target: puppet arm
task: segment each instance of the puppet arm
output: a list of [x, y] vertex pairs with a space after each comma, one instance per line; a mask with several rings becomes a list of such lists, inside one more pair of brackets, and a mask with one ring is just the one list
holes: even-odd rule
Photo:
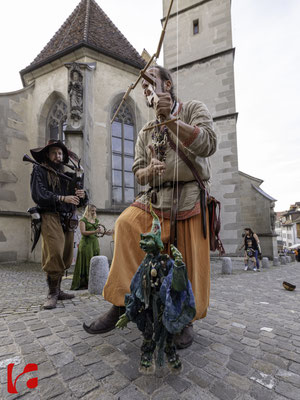
[[182, 255], [181, 254], [177, 248], [173, 245], [171, 245], [171, 251], [174, 258], [174, 265], [173, 274], [172, 285], [172, 289], [178, 292], [180, 292], [186, 289], [188, 281], [187, 273], [185, 264], [184, 264]]
[[127, 325], [129, 321], [129, 318], [125, 315], [127, 314], [123, 314], [119, 319], [116, 324], [116, 328], [120, 329], [124, 329]]

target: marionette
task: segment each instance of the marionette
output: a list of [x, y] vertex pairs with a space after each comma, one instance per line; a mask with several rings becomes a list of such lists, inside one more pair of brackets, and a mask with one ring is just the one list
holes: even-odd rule
[[153, 360], [154, 352], [157, 348], [156, 364], [160, 366], [164, 365], [164, 354], [166, 354], [168, 365], [172, 371], [180, 371], [182, 365], [173, 342], [173, 336], [181, 331], [194, 317], [196, 312], [194, 298], [190, 281], [188, 280], [186, 268], [181, 254], [175, 246], [171, 244], [171, 252], [174, 260], [167, 255], [161, 253], [164, 247], [161, 237], [161, 230], [160, 221], [150, 205], [151, 213], [153, 220], [151, 232], [141, 234], [140, 247], [146, 254], [131, 282], [130, 293], [125, 295], [125, 303], [126, 311], [117, 322], [116, 327], [123, 329], [130, 321], [134, 322], [142, 333], [144, 339], [141, 348], [140, 372], [145, 374], [155, 372], [155, 364]]

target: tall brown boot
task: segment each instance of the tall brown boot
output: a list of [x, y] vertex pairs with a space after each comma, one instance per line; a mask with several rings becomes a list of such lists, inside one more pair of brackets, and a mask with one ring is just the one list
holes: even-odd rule
[[59, 288], [59, 277], [55, 277], [48, 275], [47, 276], [47, 285], [48, 283], [49, 290], [46, 302], [44, 304], [44, 309], [51, 309], [56, 308], [57, 300], [58, 300]]
[[59, 282], [59, 289], [58, 300], [67, 300], [72, 299], [76, 296], [73, 294], [69, 294], [65, 292], [62, 291], [61, 288], [62, 277], [60, 277]]
[[108, 312], [103, 315], [99, 317], [88, 326], [84, 323], [82, 327], [86, 330], [85, 331], [91, 334], [99, 334], [108, 332], [114, 329], [116, 324], [119, 319], [119, 317], [125, 313], [125, 307], [121, 307], [113, 305]]

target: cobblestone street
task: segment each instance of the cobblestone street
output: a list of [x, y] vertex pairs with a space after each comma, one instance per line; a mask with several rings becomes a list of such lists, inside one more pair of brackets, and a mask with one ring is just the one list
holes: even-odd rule
[[[259, 400], [300, 399], [300, 263], [296, 262], [276, 267], [272, 266], [259, 272], [244, 271], [242, 259], [235, 259], [233, 275], [221, 275], [221, 260], [213, 259], [212, 266], [211, 300], [207, 318], [194, 324], [195, 340], [190, 348], [178, 351], [183, 363], [183, 371], [178, 375], [172, 374], [167, 367], [156, 369], [155, 375], [142, 376], [138, 370], [141, 335], [132, 323], [123, 331], [115, 330], [103, 335], [89, 335], [81, 328], [84, 321], [88, 323], [111, 306], [100, 296], [94, 296], [85, 291], [78, 291], [74, 300], [59, 302], [57, 309], [47, 311], [42, 309], [47, 289], [44, 275], [37, 264], [7, 265], [0, 266], [0, 361], [1, 399], [62, 399], [104, 400], [119, 399], [137, 400], [216, 399]], [[15, 364], [12, 375], [14, 381], [28, 363], [36, 363], [39, 371], [21, 376], [16, 386], [18, 394], [9, 394], [7, 390], [7, 366], [10, 362]], [[38, 387], [34, 389], [26, 388], [28, 378], [38, 376]], [[284, 280], [297, 285], [297, 289], [291, 293], [281, 287]], [[64, 290], [70, 288], [71, 279], [63, 279]]]

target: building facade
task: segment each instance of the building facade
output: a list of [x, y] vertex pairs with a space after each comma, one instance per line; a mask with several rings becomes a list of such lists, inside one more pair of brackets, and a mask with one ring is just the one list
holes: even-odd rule
[[296, 202], [295, 204], [291, 205], [289, 210], [281, 212], [276, 213], [276, 228], [275, 228], [277, 235], [278, 249], [281, 250], [291, 248], [300, 247], [300, 202]]
[[[218, 150], [211, 158], [212, 167], [211, 194], [222, 202], [221, 216], [222, 220], [221, 236], [227, 255], [234, 255], [241, 244], [244, 227], [251, 227], [261, 238], [264, 255], [272, 258], [277, 255], [276, 236], [270, 222], [270, 216], [274, 210], [275, 200], [257, 187], [264, 181], [240, 172], [238, 166], [237, 131], [236, 127], [238, 115], [235, 104], [234, 73], [234, 58], [235, 50], [232, 43], [231, 12], [231, 0], [178, 0], [176, 12], [171, 13], [169, 23], [164, 42], [164, 65], [173, 71], [177, 85], [177, 92], [181, 100], [196, 99], [204, 102], [212, 114], [218, 138]], [[168, 10], [169, 1], [163, 0], [163, 6], [164, 18]]]
[[[92, 203], [96, 205], [100, 222], [108, 228], [112, 228], [117, 217], [124, 208], [129, 205], [138, 191], [131, 170], [136, 135], [146, 121], [154, 117], [145, 104], [141, 88], [137, 87], [127, 99], [114, 122], [109, 123], [126, 90], [137, 78], [145, 62], [94, 0], [81, 0], [77, 7], [33, 62], [20, 72], [24, 88], [16, 92], [0, 94], [0, 189], [0, 262], [29, 260], [40, 261], [40, 245], [30, 254], [30, 219], [26, 210], [33, 205], [29, 189], [31, 166], [22, 162], [23, 154], [35, 147], [44, 146], [50, 138], [58, 138], [65, 141], [66, 145], [81, 157], [85, 172], [85, 185]], [[257, 192], [258, 184], [250, 187], [246, 198], [243, 193], [245, 176], [238, 171], [235, 95], [234, 90], [234, 49], [232, 45], [230, 0], [179, 0], [174, 2], [164, 41], [164, 66], [172, 70], [179, 100], [197, 99], [203, 101], [212, 113], [218, 138], [218, 149], [211, 159], [212, 167], [211, 194], [222, 202], [222, 228], [221, 235], [227, 255], [235, 255], [242, 241], [242, 229], [251, 222], [257, 233], [269, 235], [269, 242], [273, 243], [272, 228], [261, 222], [261, 212], [270, 217], [271, 204], [276, 200]], [[104, 237], [100, 242], [101, 253], [112, 259], [113, 243], [111, 237]], [[260, 212], [249, 215], [253, 196], [260, 196]], [[170, 4], [169, 0], [163, 0], [163, 22]], [[268, 255], [272, 256], [274, 252], [269, 244]]]

